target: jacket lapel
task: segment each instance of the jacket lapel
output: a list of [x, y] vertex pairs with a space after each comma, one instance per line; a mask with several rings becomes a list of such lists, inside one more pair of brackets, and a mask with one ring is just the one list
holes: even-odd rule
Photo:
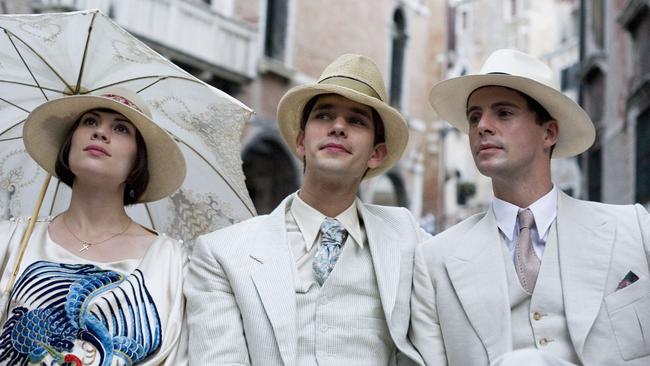
[[287, 241], [285, 214], [286, 206], [292, 195], [281, 203], [266, 219], [267, 226], [260, 230], [259, 239], [250, 254], [251, 260], [255, 262], [251, 276], [267, 316], [272, 326], [284, 365], [293, 365], [297, 350], [296, 307], [292, 257]]
[[615, 233], [615, 224], [600, 217], [587, 207], [585, 203], [574, 199], [560, 192], [558, 198], [557, 225], [559, 260], [563, 294], [568, 327], [574, 347], [578, 355], [582, 354], [586, 338], [600, 310], [602, 304]]
[[512, 337], [510, 311], [505, 266], [501, 247], [502, 243], [492, 209], [489, 209], [485, 216], [464, 235], [456, 240], [458, 244], [458, 250], [451, 256], [447, 258], [445, 262], [449, 277], [465, 312], [469, 320], [485, 347], [489, 358], [491, 362], [500, 355], [512, 349]]
[[401, 239], [395, 236], [395, 230], [383, 230], [387, 223], [366, 209], [362, 202], [358, 202], [359, 211], [364, 224], [368, 243], [377, 280], [380, 298], [387, 322], [390, 326], [392, 313], [396, 302], [400, 277], [400, 265], [401, 255], [399, 247], [396, 243]]

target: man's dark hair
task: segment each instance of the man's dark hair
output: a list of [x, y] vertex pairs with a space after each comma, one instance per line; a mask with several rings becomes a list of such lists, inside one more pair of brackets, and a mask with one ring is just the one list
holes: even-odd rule
[[[123, 205], [130, 205], [136, 203], [148, 186], [149, 178], [146, 144], [141, 134], [136, 127], [135, 134], [137, 151], [134, 166], [126, 180], [123, 199]], [[83, 113], [72, 126], [68, 131], [63, 143], [59, 151], [55, 165], [55, 172], [58, 178], [64, 183], [72, 188], [74, 182], [75, 176], [69, 167], [69, 156], [73, 134], [76, 130], [81, 122], [81, 120], [85, 113]], [[117, 113], [110, 109], [95, 109], [95, 111]]]
[[[554, 120], [554, 119], [547, 110], [547, 109], [538, 102], [533, 98], [526, 94], [518, 90], [512, 89], [520, 95], [525, 99], [528, 107], [535, 115], [536, 123], [540, 126], [547, 122]], [[555, 143], [554, 145], [550, 147], [550, 156], [551, 158], [555, 147]]]
[[538, 102], [534, 99], [528, 95], [522, 92], [512, 89], [520, 95], [526, 100], [528, 108], [536, 115], [536, 121], [539, 125], [543, 125], [545, 123], [554, 119], [546, 109]]

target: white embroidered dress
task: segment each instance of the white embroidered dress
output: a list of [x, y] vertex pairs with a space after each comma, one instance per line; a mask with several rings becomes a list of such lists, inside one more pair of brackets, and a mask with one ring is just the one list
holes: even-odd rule
[[[0, 365], [147, 365], [181, 365], [186, 363], [186, 342], [182, 333], [183, 326], [184, 301], [182, 285], [187, 256], [179, 242], [164, 235], [158, 236], [152, 243], [142, 259], [130, 259], [107, 263], [95, 262], [81, 258], [52, 241], [48, 233], [49, 218], [37, 221], [21, 264], [20, 270], [6, 307], [0, 309]], [[22, 235], [27, 225], [27, 217], [0, 223], [0, 289], [4, 291], [17, 258], [17, 251]]]

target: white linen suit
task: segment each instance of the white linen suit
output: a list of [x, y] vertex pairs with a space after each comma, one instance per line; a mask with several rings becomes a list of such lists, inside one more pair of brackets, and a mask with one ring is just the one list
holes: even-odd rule
[[[650, 246], [650, 215], [642, 206], [617, 206], [577, 200], [559, 192], [556, 224], [561, 284], [565, 315], [571, 342], [581, 362], [586, 365], [650, 365], [650, 280], [649, 276]], [[411, 339], [428, 365], [487, 365], [513, 348], [505, 264], [501, 248], [503, 244], [495, 222], [493, 210], [469, 218], [417, 248], [415, 259]], [[617, 286], [630, 270], [640, 278], [635, 282], [617, 291]]]
[[[295, 264], [288, 245], [285, 217], [289, 196], [271, 214], [256, 217], [241, 223], [201, 237], [197, 241], [191, 260], [189, 275], [185, 288], [188, 304], [187, 312], [190, 340], [190, 363], [194, 365], [297, 365], [297, 344], [298, 340], [296, 298], [294, 283]], [[415, 245], [428, 237], [418, 226], [410, 213], [405, 209], [359, 204], [358, 211], [366, 231], [367, 241], [376, 275], [381, 302], [392, 340], [397, 348], [394, 358], [395, 364], [421, 364], [421, 358], [406, 338], [410, 317], [410, 295], [412, 286], [413, 256]], [[358, 344], [341, 344], [340, 347], [358, 347]]]

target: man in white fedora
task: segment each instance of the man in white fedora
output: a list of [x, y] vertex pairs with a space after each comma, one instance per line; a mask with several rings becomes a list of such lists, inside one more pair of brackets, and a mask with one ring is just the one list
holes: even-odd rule
[[417, 248], [415, 259], [411, 339], [428, 365], [562, 365], [573, 364], [596, 365], [650, 365], [650, 214], [640, 205], [617, 206], [578, 200], [561, 192], [551, 180], [550, 159], [576, 155], [588, 149], [596, 137], [593, 123], [585, 112], [555, 87], [551, 70], [539, 60], [516, 50], [498, 50], [488, 57], [479, 74], [449, 79], [432, 87], [430, 102], [442, 118], [469, 135], [470, 147], [478, 171], [492, 179], [494, 198], [488, 211], [470, 217]]
[[361, 180], [386, 172], [398, 161], [407, 143], [409, 129], [400, 113], [388, 105], [382, 76], [374, 62], [365, 56], [347, 54], [339, 57], [324, 70], [317, 83], [291, 88], [280, 101], [277, 115], [280, 131], [288, 146], [304, 163], [304, 180], [299, 191], [287, 197], [271, 214], [260, 216], [199, 238], [194, 249], [185, 288], [190, 342], [190, 363], [194, 365], [216, 364], [239, 365], [422, 365], [421, 358], [407, 339], [415, 244], [427, 238], [407, 209], [364, 204], [356, 197]]

